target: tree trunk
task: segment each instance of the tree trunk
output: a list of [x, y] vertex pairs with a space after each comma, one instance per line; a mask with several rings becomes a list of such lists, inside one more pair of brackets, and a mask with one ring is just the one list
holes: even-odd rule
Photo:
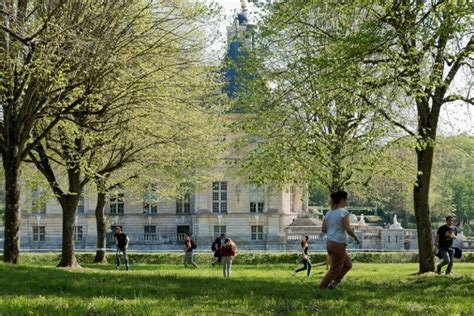
[[63, 227], [62, 242], [62, 255], [60, 263], [59, 262], [58, 267], [69, 267], [76, 268], [80, 267], [75, 256], [75, 248], [74, 250], [75, 243], [74, 238], [75, 220], [76, 210], [78, 203], [80, 193], [76, 195], [71, 195], [63, 196], [62, 199], [61, 205], [63, 213], [63, 222], [62, 229]]
[[20, 172], [16, 162], [15, 164], [16, 158], [8, 154], [3, 156], [3, 164], [5, 172], [5, 214], [4, 249], [3, 258], [4, 262], [16, 264], [20, 261], [19, 241], [20, 219], [20, 189], [19, 180]]
[[435, 267], [434, 258], [431, 218], [429, 203], [429, 191], [434, 149], [433, 144], [430, 143], [420, 148], [416, 149], [417, 157], [417, 181], [414, 187], [413, 195], [414, 199], [414, 209], [415, 213], [418, 237], [419, 259], [419, 272], [422, 273], [433, 271]]
[[97, 230], [97, 246], [96, 255], [93, 263], [108, 263], [105, 255], [106, 251], [106, 220], [104, 214], [106, 199], [105, 192], [99, 191], [97, 197], [97, 205], [95, 211]]

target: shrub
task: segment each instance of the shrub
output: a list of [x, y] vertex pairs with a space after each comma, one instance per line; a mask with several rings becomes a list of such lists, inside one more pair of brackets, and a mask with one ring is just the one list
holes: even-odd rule
[[[234, 261], [235, 264], [255, 265], [262, 264], [294, 264], [299, 256], [299, 253], [269, 253], [247, 252], [239, 252]], [[418, 262], [418, 253], [406, 252], [362, 252], [358, 253], [349, 253], [353, 262], [372, 263], [413, 263]], [[129, 253], [130, 263], [159, 264], [182, 264], [183, 260], [183, 253]], [[24, 253], [21, 258], [21, 262], [35, 264], [55, 263], [60, 261], [60, 254], [56, 253]], [[197, 264], [210, 264], [214, 259], [211, 253], [198, 253], [194, 254], [194, 259]], [[76, 256], [79, 263], [84, 264], [92, 263], [96, 253], [77, 253]], [[326, 253], [315, 253], [310, 255], [312, 263], [321, 263], [325, 262], [327, 257]], [[464, 252], [461, 262], [474, 262], [474, 252]], [[107, 254], [107, 259], [109, 263], [114, 263], [115, 253], [111, 252]], [[0, 256], [1, 260], [4, 257]]]

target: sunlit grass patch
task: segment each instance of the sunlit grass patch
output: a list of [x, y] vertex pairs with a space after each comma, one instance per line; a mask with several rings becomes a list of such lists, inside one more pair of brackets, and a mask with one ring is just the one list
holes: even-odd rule
[[318, 314], [327, 315], [474, 315], [474, 304], [472, 298], [474, 291], [474, 265], [470, 263], [455, 263], [453, 276], [430, 274], [416, 275], [417, 264], [368, 264], [356, 263], [345, 279], [335, 291], [320, 291], [317, 286], [326, 271], [324, 266], [315, 267], [310, 278], [303, 272], [294, 277], [290, 273], [296, 266], [287, 264], [263, 265], [234, 265], [232, 278], [224, 279], [220, 268], [202, 264], [199, 269], [186, 269], [181, 265], [164, 264], [160, 265], [133, 264], [130, 271], [116, 270], [114, 264], [104, 265], [83, 264], [83, 269], [71, 270], [57, 269], [53, 262], [15, 266], [0, 263], [0, 315], [114, 315], [118, 314], [133, 315], [166, 315], [181, 314], [302, 315]]

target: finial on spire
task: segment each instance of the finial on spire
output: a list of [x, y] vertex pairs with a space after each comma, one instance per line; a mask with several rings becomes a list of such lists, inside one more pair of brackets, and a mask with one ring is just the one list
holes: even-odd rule
[[246, 0], [241, 0], [241, 7], [243, 11], [247, 11], [248, 5], [248, 1]]

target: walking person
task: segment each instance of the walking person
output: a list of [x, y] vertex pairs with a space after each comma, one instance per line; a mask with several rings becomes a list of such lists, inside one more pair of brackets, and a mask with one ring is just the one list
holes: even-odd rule
[[129, 261], [127, 251], [128, 249], [129, 239], [127, 235], [123, 233], [121, 228], [116, 226], [115, 231], [114, 238], [116, 246], [116, 269], [119, 269], [121, 262], [120, 257], [122, 252], [125, 260], [125, 265], [127, 272], [129, 269]]
[[450, 247], [452, 247], [454, 239], [457, 239], [457, 228], [453, 225], [453, 216], [446, 216], [446, 224], [438, 228], [436, 241], [442, 261], [437, 265], [437, 274], [441, 274], [443, 266], [447, 265], [446, 274], [450, 274], [452, 269], [453, 263], [454, 249]]
[[193, 261], [193, 250], [196, 249], [196, 245], [192, 238], [190, 233], [185, 231], [184, 236], [185, 234], [184, 241], [184, 250], [185, 254], [184, 259], [184, 265], [186, 269], [188, 265], [191, 265], [195, 267], [193, 268], [198, 268], [197, 264]]
[[232, 261], [236, 254], [236, 246], [234, 242], [230, 239], [226, 238], [223, 245], [220, 249], [221, 260], [223, 265], [223, 271], [224, 277], [230, 277], [231, 273]]
[[211, 250], [213, 251], [213, 256], [214, 254], [215, 259], [212, 264], [213, 265], [217, 264], [216, 263], [220, 264], [221, 262], [220, 248], [224, 243], [225, 238], [225, 234], [223, 233], [221, 233], [219, 237], [216, 238], [213, 242], [211, 246]]
[[308, 255], [309, 241], [309, 236], [305, 235], [303, 239], [300, 244], [301, 246], [301, 256], [304, 267], [298, 269], [293, 272], [293, 275], [295, 275], [299, 272], [307, 270], [307, 275], [309, 278], [312, 266], [310, 259]]
[[354, 239], [357, 244], [359, 240], [350, 226], [349, 217], [349, 213], [346, 208], [347, 204], [347, 192], [343, 191], [339, 191], [331, 194], [331, 209], [325, 215], [322, 226], [322, 232], [327, 234], [327, 241], [326, 245], [331, 267], [322, 280], [319, 286], [322, 289], [333, 289], [339, 284], [345, 275], [352, 267], [352, 263], [349, 256], [346, 251], [346, 232]]

